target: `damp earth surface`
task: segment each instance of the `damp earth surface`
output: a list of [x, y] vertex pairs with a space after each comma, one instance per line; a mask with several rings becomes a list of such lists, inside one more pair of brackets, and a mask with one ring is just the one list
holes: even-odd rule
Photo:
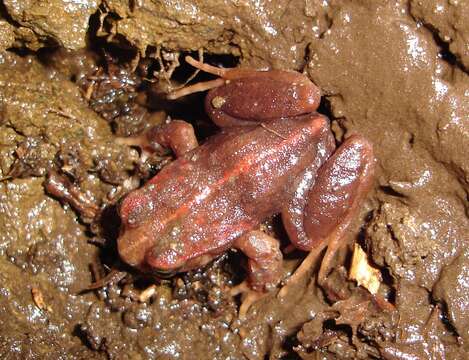
[[[469, 352], [469, 76], [469, 4], [468, 0], [390, 1], [168, 1], [140, 0], [22, 2], [3, 0], [0, 6], [0, 352], [4, 359], [266, 359], [465, 359]], [[328, 116], [338, 145], [352, 134], [360, 134], [372, 141], [377, 159], [376, 181], [347, 237], [347, 243], [339, 252], [325, 286], [316, 284], [316, 266], [283, 298], [273, 292], [253, 305], [244, 319], [238, 317], [240, 298], [230, 296], [228, 291], [246, 277], [245, 258], [232, 250], [203, 268], [169, 278], [160, 278], [140, 273], [120, 262], [116, 247], [119, 226], [118, 205], [121, 199], [174, 159], [170, 151], [143, 156], [139, 149], [123, 145], [117, 139], [138, 134], [171, 118], [191, 121], [201, 142], [217, 131], [203, 111], [203, 95], [192, 95], [177, 101], [168, 101], [164, 95], [189, 81], [195, 82], [207, 79], [202, 73], [192, 79], [193, 69], [184, 62], [184, 55], [196, 56], [215, 66], [303, 71], [324, 93], [319, 111]], [[353, 243], [365, 250], [369, 264], [378, 270], [380, 285], [375, 298], [349, 276]], [[276, 216], [262, 224], [262, 229], [277, 237], [284, 248], [288, 240]], [[307, 254], [293, 251], [285, 255], [284, 270], [286, 278]]]

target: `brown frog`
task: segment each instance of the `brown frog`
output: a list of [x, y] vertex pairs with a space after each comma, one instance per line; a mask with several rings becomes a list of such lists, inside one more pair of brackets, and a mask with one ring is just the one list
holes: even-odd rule
[[209, 90], [205, 104], [207, 113], [222, 130], [199, 147], [191, 126], [181, 121], [174, 121], [151, 130], [138, 139], [133, 139], [128, 142], [155, 150], [161, 146], [172, 148], [178, 159], [165, 167], [141, 188], [130, 193], [119, 206], [122, 225], [118, 243], [119, 254], [124, 261], [138, 269], [167, 275], [200, 267], [231, 248], [240, 249], [248, 258], [248, 286], [256, 292], [264, 292], [276, 287], [282, 276], [282, 254], [277, 240], [258, 230], [262, 222], [279, 212], [291, 243], [298, 249], [317, 252], [328, 247], [320, 273], [322, 278], [327, 275], [330, 259], [339, 246], [356, 211], [371, 186], [375, 164], [372, 145], [360, 135], [350, 136], [337, 150], [327, 117], [315, 112], [320, 102], [320, 91], [304, 74], [288, 71], [258, 71], [246, 69], [221, 69], [187, 58], [188, 62], [199, 69], [218, 75], [218, 79], [184, 88], [170, 95], [173, 99], [196, 91]]

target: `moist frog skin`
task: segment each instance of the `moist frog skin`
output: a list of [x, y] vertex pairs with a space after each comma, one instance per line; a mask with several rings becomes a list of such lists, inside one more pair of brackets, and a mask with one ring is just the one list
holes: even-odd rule
[[[134, 140], [141, 143], [168, 146], [175, 150], [177, 159], [161, 171], [141, 188], [128, 195], [123, 201], [120, 208], [122, 227], [118, 242], [119, 254], [124, 261], [140, 270], [168, 274], [190, 270], [204, 265], [230, 248], [237, 248], [248, 257], [248, 282], [251, 289], [260, 292], [274, 288], [282, 277], [282, 256], [278, 241], [257, 229], [264, 220], [280, 213], [291, 242], [297, 248], [307, 251], [328, 246], [321, 272], [324, 278], [332, 255], [341, 244], [341, 240], [357, 208], [372, 183], [374, 163], [372, 146], [366, 139], [358, 135], [351, 136], [337, 150], [327, 118], [315, 112], [319, 103], [320, 91], [305, 75], [287, 71], [256, 71], [248, 69], [217, 69], [189, 58], [190, 62], [199, 68], [220, 75], [219, 79], [185, 88], [172, 95], [173, 99], [191, 92], [213, 87], [206, 97], [206, 109], [212, 120], [223, 130], [197, 148], [194, 133], [179, 121], [167, 123]], [[171, 137], [162, 136], [168, 133], [174, 133]]]

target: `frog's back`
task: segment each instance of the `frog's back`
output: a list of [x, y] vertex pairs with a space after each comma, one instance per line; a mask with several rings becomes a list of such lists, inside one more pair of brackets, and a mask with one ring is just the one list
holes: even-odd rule
[[[151, 250], [152, 263], [155, 267], [172, 269], [179, 266], [188, 260], [206, 254], [216, 255], [228, 249], [236, 238], [259, 225], [265, 219], [279, 212], [281, 208], [289, 199], [294, 189], [293, 182], [315, 158], [319, 142], [324, 140], [323, 133], [329, 131], [326, 120], [318, 115], [292, 119], [280, 119], [263, 126], [233, 129], [210, 138], [206, 143], [170, 164], [142, 188], [131, 194], [124, 200], [121, 209], [124, 226], [130, 228], [145, 227], [147, 235], [140, 240], [130, 240], [134, 249], [138, 246]], [[145, 255], [138, 255], [139, 262]]]

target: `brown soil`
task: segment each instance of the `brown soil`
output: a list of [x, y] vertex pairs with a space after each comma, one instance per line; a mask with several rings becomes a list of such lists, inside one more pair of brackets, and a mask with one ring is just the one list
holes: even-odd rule
[[[0, 5], [0, 356], [6, 359], [88, 359], [99, 358], [126, 359], [368, 359], [463, 359], [469, 355], [469, 160], [469, 22], [468, 0], [390, 1], [138, 1], [5, 1]], [[173, 157], [169, 154], [155, 154], [142, 161], [138, 150], [117, 144], [116, 137], [134, 135], [165, 120], [167, 115], [192, 122], [201, 141], [216, 130], [202, 110], [203, 97], [197, 95], [171, 102], [163, 94], [188, 78], [193, 71], [183, 60], [185, 54], [198, 54], [213, 65], [302, 70], [324, 91], [320, 111], [330, 116], [337, 143], [357, 132], [372, 140], [378, 161], [377, 180], [348, 237], [350, 245], [357, 240], [383, 277], [377, 298], [348, 278], [351, 245], [337, 255], [334, 269], [323, 288], [316, 283], [314, 269], [281, 300], [273, 293], [253, 305], [246, 319], [238, 319], [239, 299], [229, 296], [229, 288], [245, 279], [244, 256], [231, 251], [205, 268], [160, 280], [126, 267], [119, 259], [115, 246], [119, 223], [116, 209], [120, 198], [150, 178]], [[285, 274], [292, 270], [306, 254], [295, 252], [285, 256]], [[288, 244], [276, 217], [264, 227]], [[142, 301], [143, 290], [152, 295]], [[89, 289], [94, 281], [103, 286]]]

